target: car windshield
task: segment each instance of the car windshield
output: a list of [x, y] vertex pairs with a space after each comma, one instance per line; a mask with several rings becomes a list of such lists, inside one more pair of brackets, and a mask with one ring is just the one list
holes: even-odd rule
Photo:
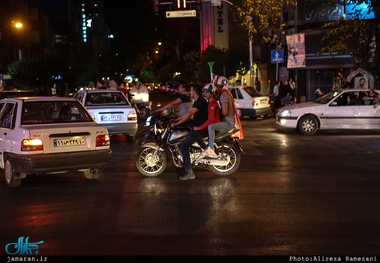
[[84, 104], [86, 106], [114, 106], [125, 105], [129, 105], [129, 103], [126, 99], [121, 92], [114, 92], [107, 91], [103, 92], [98, 92], [88, 93]]
[[257, 97], [262, 96], [257, 90], [252, 87], [244, 87], [243, 89], [252, 97]]
[[322, 104], [326, 104], [340, 94], [341, 93], [337, 91], [333, 91], [325, 95], [320, 98], [318, 98], [315, 102]]
[[36, 102], [25, 102], [23, 105], [21, 124], [41, 124], [48, 123], [81, 122], [93, 122], [93, 120], [86, 111], [80, 103], [76, 101], [40, 101]]

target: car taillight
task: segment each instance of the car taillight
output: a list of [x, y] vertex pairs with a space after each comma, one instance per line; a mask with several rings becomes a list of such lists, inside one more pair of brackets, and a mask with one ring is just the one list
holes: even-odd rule
[[130, 113], [129, 115], [128, 113], [127, 120], [129, 121], [133, 120], [137, 120], [137, 114], [135, 113]]
[[36, 151], [43, 150], [43, 143], [41, 139], [24, 139], [21, 144], [21, 151]]
[[106, 135], [100, 135], [96, 137], [96, 146], [109, 146], [110, 144], [110, 138], [108, 134]]
[[252, 103], [253, 106], [258, 106], [259, 105], [259, 101], [255, 99], [254, 99]]

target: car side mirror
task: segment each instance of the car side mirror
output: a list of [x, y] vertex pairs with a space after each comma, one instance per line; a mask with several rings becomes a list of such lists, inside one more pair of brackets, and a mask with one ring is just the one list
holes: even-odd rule
[[337, 106], [338, 105], [336, 101], [335, 101], [331, 103], [330, 106]]

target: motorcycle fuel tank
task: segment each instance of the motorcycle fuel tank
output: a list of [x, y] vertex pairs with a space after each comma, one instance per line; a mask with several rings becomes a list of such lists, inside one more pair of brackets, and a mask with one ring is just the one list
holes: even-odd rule
[[179, 143], [184, 141], [189, 132], [189, 129], [183, 128], [179, 128], [181, 129], [175, 129], [172, 133], [168, 139], [168, 143], [172, 145], [175, 144]]

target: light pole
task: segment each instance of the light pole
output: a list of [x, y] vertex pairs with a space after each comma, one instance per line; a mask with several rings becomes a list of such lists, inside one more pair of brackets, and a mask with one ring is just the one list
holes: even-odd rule
[[[0, 30], [2, 30], [11, 26], [13, 26], [18, 29], [20, 29], [22, 27], [22, 23], [13, 21], [11, 23], [6, 25], [2, 25], [0, 26]], [[3, 90], [3, 75], [1, 72], [0, 77], [0, 90]], [[0, 32], [0, 41], [1, 43], [1, 39], [3, 34], [4, 33]]]

